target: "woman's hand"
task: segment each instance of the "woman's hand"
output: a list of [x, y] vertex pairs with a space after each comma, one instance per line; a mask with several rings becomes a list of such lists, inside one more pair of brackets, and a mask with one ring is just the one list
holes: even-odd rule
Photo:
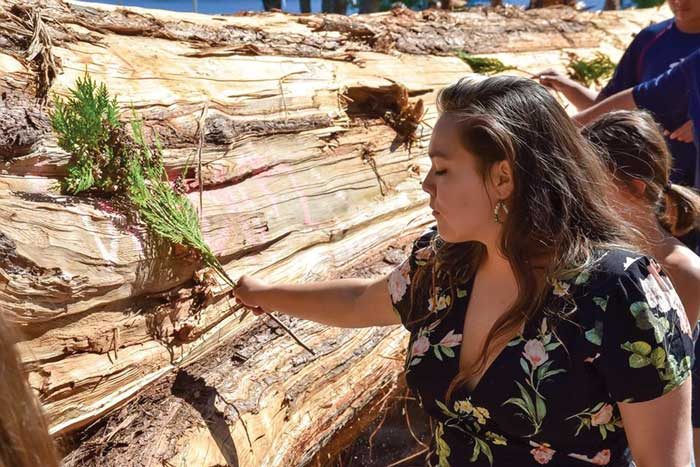
[[550, 69], [534, 75], [533, 78], [539, 80], [540, 84], [562, 93], [566, 98], [570, 102], [580, 111], [586, 109], [594, 104], [598, 96], [598, 92], [590, 89], [575, 81], [561, 73], [555, 70]]
[[566, 93], [576, 84], [572, 80], [556, 70], [548, 69], [533, 76], [534, 79], [538, 79], [541, 84], [554, 90]]
[[672, 132], [664, 131], [664, 133], [669, 139], [676, 140], [686, 143], [693, 143], [694, 139], [693, 122], [690, 120]]
[[256, 315], [260, 315], [269, 311], [263, 303], [262, 296], [269, 288], [264, 282], [245, 275], [240, 277], [232, 291], [237, 303], [241, 304], [252, 311]]

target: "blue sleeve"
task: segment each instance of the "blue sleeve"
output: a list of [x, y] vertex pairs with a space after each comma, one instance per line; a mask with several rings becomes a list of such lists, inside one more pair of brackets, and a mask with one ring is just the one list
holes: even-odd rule
[[635, 37], [626, 50], [617, 66], [611, 79], [600, 92], [597, 101], [601, 101], [605, 98], [632, 87], [638, 84], [637, 69], [641, 51], [649, 39], [647, 32], [643, 30]]
[[633, 88], [633, 96], [637, 107], [648, 110], [656, 114], [662, 114], [669, 109], [688, 111], [690, 90], [693, 86], [693, 76], [700, 76], [700, 49], [687, 57], [680, 63], [666, 72]]

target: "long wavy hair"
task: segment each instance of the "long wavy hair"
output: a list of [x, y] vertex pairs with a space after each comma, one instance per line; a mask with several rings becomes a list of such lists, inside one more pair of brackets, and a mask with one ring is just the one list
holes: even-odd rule
[[[475, 156], [484, 184], [492, 164], [505, 160], [509, 162], [513, 173], [514, 191], [507, 201], [508, 214], [503, 222], [499, 248], [502, 255], [508, 259], [517, 280], [518, 294], [514, 304], [494, 324], [473, 367], [461, 370], [451, 383], [446, 396], [448, 400], [455, 389], [483, 370], [494, 345], [517, 333], [523, 324], [539, 314], [551, 289], [551, 278], [566, 278], [590, 267], [596, 260], [596, 251], [613, 247], [629, 247], [635, 243], [632, 227], [621, 222], [609, 200], [613, 184], [608, 170], [579, 132], [564, 110], [545, 88], [532, 80], [510, 76], [500, 76], [483, 79], [464, 78], [442, 90], [436, 99], [439, 114], [453, 116], [459, 123], [462, 146]], [[486, 252], [483, 244], [476, 242], [450, 243], [439, 240], [433, 246], [435, 253], [425, 266], [418, 268], [411, 286], [411, 319], [424, 320], [426, 299], [434, 299], [436, 281], [447, 282], [453, 295], [455, 282], [464, 282], [474, 276]]]
[[582, 134], [592, 143], [613, 173], [616, 180], [628, 185], [635, 180], [643, 181], [645, 185], [643, 196], [649, 206], [653, 208], [660, 224], [670, 233], [675, 236], [681, 236], [698, 227], [700, 216], [700, 195], [691, 188], [671, 183], [672, 158], [658, 125], [648, 113], [640, 111], [616, 111], [604, 115], [584, 128]]

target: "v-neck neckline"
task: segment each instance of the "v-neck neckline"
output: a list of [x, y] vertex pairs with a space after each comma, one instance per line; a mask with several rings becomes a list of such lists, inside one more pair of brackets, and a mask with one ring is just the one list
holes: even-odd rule
[[[500, 366], [500, 361], [510, 347], [512, 342], [521, 338], [528, 323], [524, 323], [523, 328], [520, 333], [507, 341], [494, 358], [485, 369], [472, 389], [469, 389], [466, 385], [461, 388], [461, 392], [463, 392], [470, 398], [475, 396], [487, 378], [494, 368]], [[461, 370], [462, 348], [464, 344], [464, 327], [470, 303], [472, 298], [476, 276], [474, 273], [467, 284], [467, 293], [464, 298], [464, 303], [461, 311], [458, 317], [456, 329], [460, 329], [461, 337], [460, 342], [456, 348], [456, 372], [455, 377]]]

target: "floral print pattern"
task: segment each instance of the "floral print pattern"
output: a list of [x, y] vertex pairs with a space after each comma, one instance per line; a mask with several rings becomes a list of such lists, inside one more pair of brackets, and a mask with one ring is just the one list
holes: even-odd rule
[[556, 451], [550, 448], [550, 446], [546, 443], [541, 444], [531, 441], [530, 444], [534, 447], [530, 452], [537, 463], [542, 465], [547, 464], [551, 461]]
[[[554, 361], [550, 360], [548, 352], [557, 349], [561, 344], [555, 340], [552, 333], [548, 331], [547, 319], [543, 317], [537, 338], [526, 340], [523, 349], [522, 356], [519, 361], [521, 368], [526, 376], [524, 384], [516, 380], [515, 384], [519, 392], [519, 397], [512, 397], [505, 401], [502, 405], [511, 404], [522, 410], [519, 414], [531, 423], [533, 431], [529, 436], [534, 436], [539, 432], [547, 411], [545, 398], [540, 391], [540, 386], [548, 379], [567, 370], [560, 368], [551, 368]], [[516, 345], [524, 338], [520, 337], [511, 342], [510, 345]]]
[[445, 427], [451, 427], [463, 432], [465, 435], [470, 437], [473, 444], [473, 449], [470, 458], [470, 462], [474, 462], [482, 456], [489, 461], [489, 465], [493, 465], [493, 453], [490, 445], [507, 446], [507, 440], [504, 436], [488, 431], [481, 435], [483, 428], [491, 417], [487, 408], [474, 406], [469, 399], [456, 401], [455, 400], [452, 411], [443, 403], [438, 400], [434, 401], [446, 417], [446, 421], [442, 423], [441, 430]]
[[408, 365], [409, 368], [420, 363], [425, 356], [432, 348], [432, 353], [438, 360], [442, 361], [446, 358], [455, 358], [455, 353], [453, 349], [461, 344], [462, 338], [462, 334], [456, 334], [451, 330], [435, 344], [431, 344], [430, 338], [438, 323], [437, 321], [428, 326], [419, 329], [411, 345], [410, 358]]
[[580, 423], [574, 435], [577, 437], [583, 428], [591, 429], [596, 428], [604, 441], [606, 439], [608, 432], [614, 432], [618, 428], [622, 428], [622, 419], [618, 416], [614, 415], [614, 408], [610, 403], [600, 402], [590, 409], [585, 410], [567, 418], [567, 420], [576, 418]]
[[[459, 283], [436, 282], [430, 298], [412, 310], [410, 287], [417, 268], [432, 268], [434, 228], [416, 240], [411, 256], [390, 274], [387, 287], [396, 311], [411, 334], [406, 363], [406, 381], [436, 424], [427, 464], [438, 466], [521, 466], [560, 465], [575, 466], [598, 465], [631, 466], [623, 423], [617, 403], [651, 400], [673, 390], [689, 377], [693, 353], [692, 335], [681, 303], [668, 278], [653, 260], [630, 252], [615, 249], [598, 252], [598, 258], [589, 269], [551, 280], [551, 293], [539, 314], [493, 358], [472, 390], [460, 386], [446, 399], [448, 385], [458, 373], [464, 323], [474, 279]], [[425, 318], [417, 325], [407, 317], [411, 311]]]
[[590, 463], [591, 464], [604, 466], [609, 464], [611, 457], [611, 453], [610, 449], [603, 449], [595, 454], [591, 459], [587, 456], [573, 453], [569, 454], [569, 457]]

